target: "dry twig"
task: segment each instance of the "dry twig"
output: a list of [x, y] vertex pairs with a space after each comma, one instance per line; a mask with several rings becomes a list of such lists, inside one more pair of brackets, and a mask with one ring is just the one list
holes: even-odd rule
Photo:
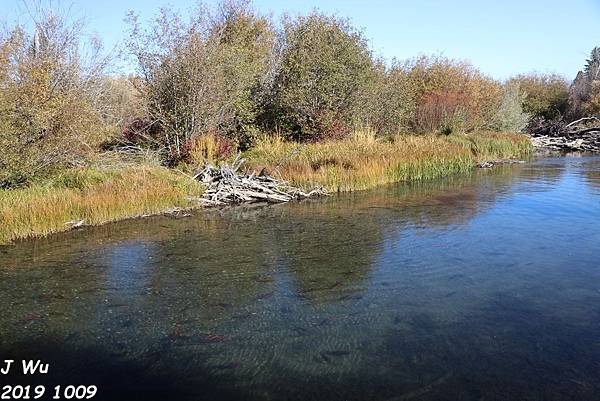
[[245, 160], [238, 155], [231, 165], [224, 165], [217, 167], [208, 164], [199, 172], [193, 176], [207, 187], [200, 200], [204, 206], [213, 206], [229, 204], [260, 202], [282, 203], [293, 200], [325, 195], [328, 194], [324, 188], [319, 188], [306, 192], [290, 185], [286, 182], [269, 176], [257, 175], [254, 172], [250, 174], [243, 174], [237, 173]]

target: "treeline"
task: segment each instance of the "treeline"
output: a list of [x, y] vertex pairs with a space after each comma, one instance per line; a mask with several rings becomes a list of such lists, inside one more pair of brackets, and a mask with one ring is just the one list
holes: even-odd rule
[[550, 124], [584, 114], [600, 112], [599, 50], [595, 49], [585, 69], [570, 86], [561, 76], [536, 74], [524, 75], [501, 82], [484, 74], [470, 64], [440, 56], [423, 56], [407, 61], [384, 61], [373, 53], [363, 32], [346, 19], [317, 12], [276, 21], [255, 11], [249, 3], [226, 1], [214, 9], [200, 6], [186, 18], [166, 8], [149, 24], [141, 22], [135, 14], [129, 14], [125, 50], [136, 67], [136, 74], [128, 77], [113, 75], [111, 58], [105, 57], [98, 41], [88, 40], [80, 23], [66, 20], [49, 10], [40, 12], [31, 31], [18, 25], [0, 35], [0, 187], [16, 187], [61, 168], [80, 164], [99, 150], [126, 145], [157, 151], [165, 164], [173, 165], [189, 159], [191, 151], [210, 136], [214, 154], [228, 154], [251, 147], [260, 136], [274, 135], [296, 141], [315, 141], [343, 138], [356, 129], [369, 129], [382, 137], [404, 133], [433, 133], [448, 134], [481, 130], [516, 131]]
[[278, 25], [268, 18], [256, 13], [247, 3], [225, 3], [215, 12], [200, 9], [187, 21], [165, 8], [150, 27], [142, 26], [134, 15], [130, 16], [129, 48], [134, 56], [140, 71], [140, 83], [147, 108], [148, 130], [144, 134], [166, 147], [170, 157], [176, 160], [185, 156], [186, 147], [193, 138], [209, 133], [218, 135], [243, 148], [251, 146], [255, 137], [265, 132], [278, 134], [297, 141], [317, 141], [330, 138], [342, 138], [358, 127], [369, 127], [380, 135], [429, 132], [449, 133], [482, 129], [520, 130], [528, 121], [520, 106], [521, 98], [517, 85], [505, 85], [483, 74], [467, 63], [438, 56], [426, 56], [405, 62], [393, 61], [388, 64], [374, 56], [363, 33], [344, 19], [315, 12], [308, 15], [285, 19]]

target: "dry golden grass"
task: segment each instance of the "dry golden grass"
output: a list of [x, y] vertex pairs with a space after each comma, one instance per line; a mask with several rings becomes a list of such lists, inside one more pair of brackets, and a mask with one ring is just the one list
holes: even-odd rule
[[435, 135], [399, 135], [390, 140], [377, 139], [372, 132], [363, 130], [355, 133], [348, 139], [310, 144], [301, 144], [288, 142], [278, 138], [268, 138], [261, 141], [245, 155], [251, 168], [258, 169], [265, 167], [273, 174], [278, 175], [295, 185], [306, 187], [321, 185], [334, 192], [368, 189], [380, 185], [395, 182], [431, 179], [471, 170], [477, 162], [483, 160], [526, 157], [531, 151], [531, 146], [527, 138], [519, 134], [502, 133], [441, 136]]
[[[257, 170], [263, 167], [293, 184], [304, 187], [322, 185], [331, 191], [345, 191], [360, 190], [394, 182], [431, 179], [471, 170], [476, 162], [483, 160], [524, 157], [530, 153], [531, 145], [523, 135], [490, 133], [442, 136], [432, 135], [415, 136], [399, 135], [390, 140], [379, 139], [369, 130], [355, 132], [349, 139], [310, 144], [299, 144], [272, 137], [261, 141], [252, 149], [245, 153], [249, 167]], [[0, 244], [27, 237], [41, 236], [70, 229], [68, 222], [83, 220], [86, 225], [98, 225], [113, 221], [158, 213], [177, 207], [191, 207], [189, 196], [200, 196], [203, 190], [201, 185], [180, 174], [162, 167], [139, 164], [121, 164], [119, 168], [85, 168], [68, 170], [46, 182], [34, 184], [24, 189], [0, 190]]]
[[70, 226], [67, 222], [83, 220], [86, 225], [98, 225], [117, 220], [164, 212], [169, 209], [179, 207], [190, 207], [189, 196], [200, 196], [202, 192], [201, 185], [184, 176], [164, 168], [142, 166], [129, 166], [120, 171], [102, 170], [90, 168], [69, 170], [63, 174], [43, 184], [35, 184], [25, 189], [0, 190], [0, 243], [7, 243], [16, 239], [43, 235], [68, 230]]
[[457, 143], [471, 150], [477, 162], [496, 159], [502, 159], [521, 158], [529, 155], [532, 151], [532, 146], [528, 138], [522, 134], [516, 133], [481, 132], [467, 135], [451, 135], [445, 138], [454, 143]]

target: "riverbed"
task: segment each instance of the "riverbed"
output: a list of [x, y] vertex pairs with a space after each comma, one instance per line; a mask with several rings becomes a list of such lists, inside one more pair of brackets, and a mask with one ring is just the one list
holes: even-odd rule
[[398, 185], [307, 201], [266, 207], [236, 207], [196, 212], [188, 218], [155, 217], [88, 228], [0, 247], [0, 359], [39, 358], [51, 363], [48, 375], [23, 378], [0, 376], [0, 384], [97, 384], [97, 399], [203, 400], [598, 400], [600, 391], [600, 156], [542, 157], [525, 164], [506, 165], [435, 181]]

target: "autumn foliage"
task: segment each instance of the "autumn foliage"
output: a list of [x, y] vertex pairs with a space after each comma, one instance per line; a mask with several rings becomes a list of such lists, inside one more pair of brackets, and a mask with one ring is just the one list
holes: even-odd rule
[[124, 146], [153, 150], [164, 164], [199, 163], [205, 158], [223, 159], [239, 150], [248, 150], [267, 136], [276, 136], [299, 142], [314, 142], [346, 138], [363, 129], [379, 137], [391, 137], [399, 133], [422, 134], [447, 134], [506, 130], [519, 131], [531, 117], [538, 121], [574, 117], [600, 113], [600, 51], [596, 49], [572, 86], [558, 75], [530, 74], [517, 76], [503, 82], [488, 76], [467, 62], [436, 55], [388, 61], [378, 58], [371, 49], [365, 33], [346, 19], [314, 11], [306, 15], [285, 17], [278, 21], [255, 10], [247, 0], [227, 0], [212, 8], [201, 5], [185, 16], [163, 7], [152, 21], [142, 21], [134, 14], [129, 14], [125, 51], [137, 69], [128, 75], [109, 74], [112, 64], [96, 41], [86, 41], [82, 24], [62, 18], [53, 11], [42, 12], [30, 28], [15, 26], [0, 35], [0, 187], [19, 186], [63, 168], [86, 164], [91, 154]]
[[77, 23], [69, 23], [52, 13], [46, 13], [36, 24], [32, 33], [18, 26], [0, 36], [0, 139], [0, 187], [14, 186], [26, 183], [31, 177], [47, 175], [59, 167], [77, 164], [105, 135], [103, 106], [98, 100], [102, 89], [103, 59], [97, 53], [99, 47], [92, 42], [88, 59], [81, 54], [81, 26]]

